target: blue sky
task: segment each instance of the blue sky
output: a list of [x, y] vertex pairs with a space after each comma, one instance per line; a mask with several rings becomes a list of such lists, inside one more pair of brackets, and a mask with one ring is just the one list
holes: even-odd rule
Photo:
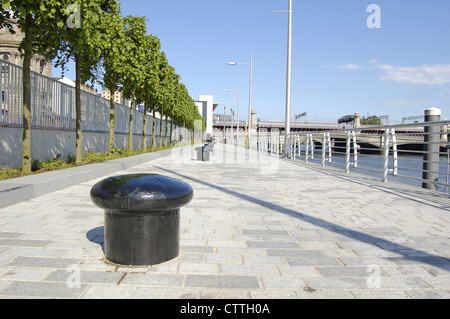
[[[424, 110], [434, 106], [442, 110], [442, 118], [450, 118], [450, 0], [313, 0], [293, 0], [292, 95], [292, 115], [308, 112], [308, 122], [331, 122], [344, 115], [358, 113], [362, 115], [389, 115], [392, 123], [401, 123], [402, 117], [423, 115]], [[224, 93], [224, 89], [236, 90], [240, 85], [240, 119], [246, 119], [248, 113], [249, 65], [228, 66], [229, 61], [248, 63], [253, 53], [253, 107], [261, 120], [273, 120], [284, 121], [286, 85], [287, 27], [287, 14], [271, 12], [275, 10], [288, 10], [288, 0], [180, 0], [164, 1], [122, 0], [122, 15], [140, 15], [148, 18], [148, 33], [158, 36], [171, 65], [175, 67], [194, 100], [201, 94], [212, 94], [216, 102], [228, 103], [219, 106], [217, 112], [222, 113], [225, 105], [228, 113], [233, 103], [236, 110], [237, 92]], [[370, 29], [367, 25], [368, 14], [367, 7], [371, 4], [377, 4], [381, 10], [381, 28]]]

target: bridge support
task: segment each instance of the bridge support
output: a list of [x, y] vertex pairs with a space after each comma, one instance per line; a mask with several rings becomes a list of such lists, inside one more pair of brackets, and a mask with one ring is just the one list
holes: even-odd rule
[[[423, 179], [428, 181], [423, 182], [422, 188], [437, 190], [438, 186], [433, 182], [438, 182], [439, 174], [439, 162], [440, 140], [440, 126], [426, 126], [424, 129], [424, 146], [423, 169]], [[431, 108], [425, 111], [425, 122], [431, 122], [440, 121], [441, 114], [441, 110], [436, 108]]]

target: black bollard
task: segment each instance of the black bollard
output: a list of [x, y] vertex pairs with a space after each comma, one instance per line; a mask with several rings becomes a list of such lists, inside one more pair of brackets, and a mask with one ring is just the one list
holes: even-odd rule
[[193, 197], [193, 190], [189, 184], [164, 176], [152, 174], [134, 174], [108, 178], [94, 185], [90, 193], [92, 201], [99, 207], [105, 210], [104, 216], [105, 220], [104, 232], [105, 242], [105, 258], [113, 263], [130, 266], [145, 266], [159, 264], [176, 258], [179, 254], [180, 208], [190, 202]]
[[[424, 148], [423, 163], [423, 179], [428, 181], [422, 182], [422, 188], [437, 190], [438, 186], [434, 182], [438, 182], [439, 174], [439, 168], [440, 134], [441, 132], [439, 124], [435, 126], [426, 126], [424, 129]], [[425, 111], [425, 122], [435, 122], [440, 121], [441, 113], [441, 109], [432, 108]]]
[[210, 155], [213, 150], [211, 147], [207, 146], [201, 146], [194, 149], [197, 151], [197, 160], [200, 161], [210, 161]]

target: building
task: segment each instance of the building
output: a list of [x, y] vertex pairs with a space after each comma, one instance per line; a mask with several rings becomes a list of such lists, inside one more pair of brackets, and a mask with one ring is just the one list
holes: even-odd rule
[[[114, 95], [114, 102], [117, 104], [123, 105], [129, 107], [131, 107], [131, 101], [128, 100], [123, 97], [123, 93], [119, 91], [116, 91]], [[104, 88], [103, 89], [101, 93], [101, 97], [106, 98], [104, 99], [110, 100], [111, 96], [111, 95], [110, 91]]]
[[[122, 92], [118, 91], [116, 91], [114, 95], [114, 102], [118, 104], [122, 104]], [[110, 91], [104, 88], [103, 89], [101, 95], [104, 98], [110, 101], [111, 95]]]
[[[23, 65], [23, 59], [20, 54], [19, 47], [24, 35], [20, 30], [17, 25], [13, 25], [14, 34], [10, 33], [9, 28], [4, 28], [0, 29], [0, 65], [1, 71], [0, 75], [1, 93], [1, 105], [0, 122], [2, 122], [4, 117], [9, 116], [10, 121], [13, 117], [15, 122], [19, 122], [18, 118], [20, 114], [21, 100], [21, 83], [17, 82], [18, 77], [17, 72]], [[31, 60], [31, 71], [35, 72], [41, 75], [48, 77], [52, 77], [52, 62], [41, 55], [34, 55]]]
[[[24, 35], [15, 24], [13, 27], [16, 33], [11, 35], [8, 28], [0, 29], [0, 59], [11, 63], [19, 66], [23, 66], [23, 60], [20, 54], [19, 50], [19, 46], [21, 42], [24, 37]], [[44, 57], [40, 55], [33, 55], [31, 62], [31, 70], [35, 72], [48, 77], [52, 77], [52, 62]]]
[[213, 129], [213, 113], [216, 108], [217, 108], [218, 104], [213, 102], [214, 99], [212, 95], [199, 95], [199, 99], [195, 103], [197, 107], [200, 114], [205, 121], [205, 125], [206, 129], [205, 128], [206, 139], [208, 140], [212, 137]]
[[[75, 88], [76, 82], [65, 77], [60, 77], [62, 78], [53, 78], [56, 80], [61, 83], [65, 84], [71, 87]], [[98, 94], [96, 89], [90, 86], [85, 84], [81, 84], [81, 89], [82, 91], [90, 93], [96, 95]]]

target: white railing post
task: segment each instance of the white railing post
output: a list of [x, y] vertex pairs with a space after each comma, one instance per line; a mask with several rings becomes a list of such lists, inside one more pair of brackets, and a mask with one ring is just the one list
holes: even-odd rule
[[346, 145], [346, 154], [345, 169], [345, 173], [349, 173], [350, 169], [350, 161], [351, 143], [351, 132], [349, 131], [347, 132]]
[[352, 131], [353, 144], [354, 152], [354, 165], [353, 163], [354, 168], [357, 168], [358, 166], [358, 149], [356, 133], [355, 131]]
[[326, 155], [326, 133], [323, 133], [322, 138], [322, 167], [325, 167]]
[[306, 164], [308, 162], [309, 152], [309, 134], [307, 134], [306, 137], [306, 147], [305, 160]]
[[383, 182], [387, 182], [388, 178], [387, 179], [388, 173], [389, 153], [389, 141], [390, 129], [386, 129], [384, 134], [383, 143], [383, 163], [382, 180]]
[[395, 129], [391, 129], [392, 140], [393, 154], [393, 166], [394, 164], [393, 171], [393, 175], [396, 176], [398, 175], [398, 148], [396, 134]]
[[329, 133], [327, 133], [328, 146], [329, 154], [329, 160], [328, 160], [330, 164], [332, 161], [332, 149], [331, 138], [331, 134]]

